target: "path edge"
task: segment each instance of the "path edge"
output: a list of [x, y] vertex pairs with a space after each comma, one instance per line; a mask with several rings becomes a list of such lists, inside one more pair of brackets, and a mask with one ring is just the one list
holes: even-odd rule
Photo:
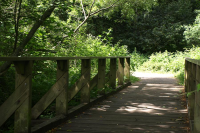
[[99, 96], [95, 99], [91, 99], [90, 102], [91, 103], [82, 103], [76, 106], [68, 111], [68, 115], [67, 116], [63, 115], [56, 116], [53, 118], [42, 123], [35, 126], [31, 128], [31, 133], [36, 133], [47, 132], [47, 131], [52, 129], [65, 122], [65, 121], [75, 117], [77, 115], [83, 112], [92, 106], [99, 102], [104, 100], [110, 96], [115, 94], [124, 89], [130, 85], [131, 85], [131, 82], [127, 82], [123, 85], [119, 85], [115, 90], [104, 95]]

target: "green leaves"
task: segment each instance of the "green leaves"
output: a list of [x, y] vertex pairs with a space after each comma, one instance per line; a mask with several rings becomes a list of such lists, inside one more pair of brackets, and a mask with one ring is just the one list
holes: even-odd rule
[[197, 92], [200, 91], [200, 84], [198, 84], [197, 87]]

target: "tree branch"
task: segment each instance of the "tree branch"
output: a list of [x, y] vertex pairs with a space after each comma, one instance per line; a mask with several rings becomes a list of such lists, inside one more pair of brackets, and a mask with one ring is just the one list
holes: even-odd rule
[[[28, 43], [34, 35], [37, 30], [48, 17], [50, 17], [50, 16], [54, 10], [55, 9], [55, 5], [52, 6], [44, 12], [44, 13], [39, 20], [35, 22], [35, 23], [31, 29], [28, 34], [25, 38], [20, 44], [20, 46], [16, 48], [16, 49], [11, 56], [18, 56], [23, 49]], [[11, 61], [10, 61], [5, 62], [1, 67], [0, 65], [0, 76], [5, 70], [6, 72], [12, 63]]]
[[18, 32], [19, 26], [19, 21], [20, 17], [21, 7], [22, 0], [19, 0], [19, 5], [18, 14], [16, 9], [17, 7], [16, 6], [17, 4], [17, 0], [16, 0], [15, 11], [15, 41], [13, 51], [14, 52], [17, 46], [18, 39], [18, 35], [19, 31]]
[[90, 17], [91, 16], [100, 12], [104, 10], [106, 10], [114, 6], [116, 3], [112, 4], [111, 6], [104, 8], [103, 8], [92, 13], [91, 13]]
[[[86, 22], [89, 17], [98, 13], [104, 10], [106, 10], [114, 6], [117, 2], [109, 6], [110, 7], [103, 8], [99, 10], [92, 13], [90, 13], [92, 8], [94, 4], [95, 0], [94, 0], [92, 5], [90, 9], [90, 12], [89, 11], [88, 15], [84, 20], [74, 31], [74, 33], [78, 32], [76, 31], [79, 30], [80, 27]], [[66, 37], [68, 36], [64, 36], [64, 38]]]
[[16, 45], [16, 38], [17, 34], [16, 36], [17, 32], [17, 23], [16, 25], [17, 21], [16, 23], [17, 19], [17, 2], [18, 4], [17, 0], [15, 2], [14, 12], [14, 16], [15, 30], [15, 41], [13, 51], [14, 52], [16, 48], [17, 43]]
[[95, 2], [95, 0], [94, 0], [90, 8], [90, 10], [88, 14], [88, 18], [89, 17], [93, 6]]
[[82, 0], [81, 0], [81, 4], [84, 15], [84, 16], [86, 20], [86, 15], [83, 5]]

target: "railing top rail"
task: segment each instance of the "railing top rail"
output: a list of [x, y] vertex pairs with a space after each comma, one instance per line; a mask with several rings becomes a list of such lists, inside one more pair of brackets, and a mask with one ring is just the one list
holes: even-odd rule
[[200, 60], [190, 58], [186, 58], [184, 59], [190, 62], [195, 64], [200, 65]]
[[76, 59], [107, 59], [111, 58], [109, 59], [114, 58], [131, 58], [131, 56], [115, 56], [99, 57], [91, 57], [87, 56], [89, 57], [0, 57], [0, 61], [19, 61], [34, 60], [66, 60], [73, 59], [71, 60]]

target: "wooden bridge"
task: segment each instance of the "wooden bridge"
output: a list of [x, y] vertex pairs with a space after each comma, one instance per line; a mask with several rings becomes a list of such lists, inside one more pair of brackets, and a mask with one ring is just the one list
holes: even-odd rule
[[[16, 69], [15, 90], [11, 96], [0, 106], [0, 126], [2, 126], [5, 122], [13, 113], [15, 114], [14, 127], [15, 133], [46, 132], [88, 132], [86, 133], [95, 132], [120, 132], [168, 132], [173, 133], [188, 132], [188, 126], [185, 122], [187, 115], [184, 98], [178, 95], [182, 87], [178, 85], [172, 79], [155, 79], [157, 83], [152, 83], [152, 81], [147, 79], [140, 80], [141, 82], [131, 85], [130, 80], [130, 57], [0, 57], [0, 61], [12, 61]], [[52, 60], [57, 61], [57, 81], [35, 105], [31, 106], [32, 98], [32, 74], [33, 62], [39, 60]], [[199, 75], [195, 73], [199, 73], [199, 61], [190, 59], [186, 59], [185, 89], [187, 92], [198, 89], [193, 83], [198, 84]], [[198, 109], [198, 98], [199, 92], [195, 90], [195, 95], [193, 92], [189, 97], [189, 111], [190, 119], [194, 121], [194, 131], [198, 132], [199, 130], [198, 122], [199, 118]], [[68, 88], [69, 80], [69, 76], [70, 60], [81, 60], [81, 76], [71, 88]], [[41, 114], [55, 99], [56, 101], [56, 116], [49, 120], [32, 127], [33, 124]], [[81, 94], [81, 104], [69, 110], [68, 109], [68, 103], [79, 91]], [[91, 60], [98, 60], [98, 72], [91, 80]], [[96, 86], [100, 95], [95, 99], [90, 99], [90, 91]], [[114, 90], [108, 93], [107, 93], [102, 89], [107, 85]], [[108, 65], [110, 71], [106, 72], [106, 64]], [[90, 107], [92, 107], [89, 110], [85, 110]], [[116, 86], [116, 78], [118, 82]], [[103, 102], [102, 100], [106, 98]]]

